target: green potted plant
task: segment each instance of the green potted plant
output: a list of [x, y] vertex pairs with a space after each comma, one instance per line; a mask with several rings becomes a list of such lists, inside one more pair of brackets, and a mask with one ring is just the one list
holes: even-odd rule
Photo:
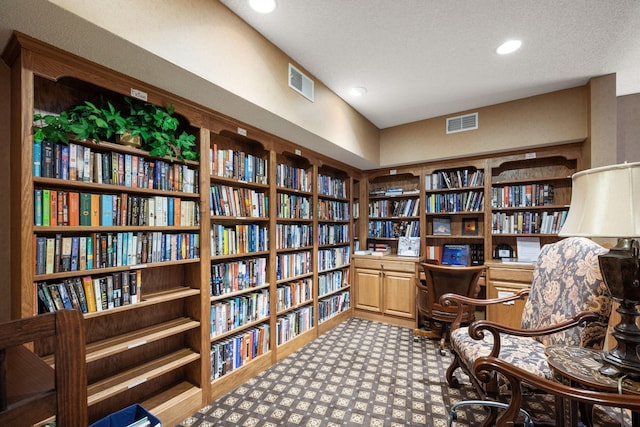
[[172, 160], [176, 158], [183, 160], [197, 160], [199, 154], [194, 150], [195, 144], [195, 135], [183, 131], [178, 134], [180, 122], [174, 114], [175, 110], [171, 103], [166, 109], [146, 102], [138, 102], [129, 98], [124, 98], [131, 108], [127, 120], [127, 128], [133, 136], [140, 135], [143, 149], [148, 150], [151, 155], [163, 157], [167, 156]]
[[34, 114], [35, 128], [34, 139], [38, 141], [47, 140], [55, 143], [59, 142], [67, 144], [69, 140], [69, 135], [78, 140], [92, 139], [96, 141], [112, 141], [115, 135], [121, 135], [126, 129], [127, 121], [111, 103], [107, 102], [105, 108], [100, 108], [91, 102], [85, 102], [57, 115], [50, 115]]

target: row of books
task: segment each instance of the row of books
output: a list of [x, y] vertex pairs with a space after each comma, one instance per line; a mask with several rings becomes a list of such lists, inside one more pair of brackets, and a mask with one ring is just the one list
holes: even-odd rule
[[312, 258], [311, 251], [302, 251], [302, 252], [279, 254], [276, 257], [276, 280], [282, 280], [311, 273], [312, 269], [311, 268]]
[[102, 268], [129, 266], [157, 262], [173, 261], [185, 259], [194, 259], [199, 257], [199, 235], [195, 233], [170, 234], [159, 232], [120, 232], [118, 233], [93, 233], [87, 236], [66, 236], [59, 233], [52, 236], [34, 236], [35, 260], [35, 274], [38, 275], [62, 272], [92, 270]]
[[244, 290], [266, 284], [267, 272], [267, 262], [266, 258], [251, 258], [253, 259], [242, 260], [220, 263], [211, 263], [210, 296], [221, 296], [230, 293]]
[[278, 218], [295, 219], [311, 219], [311, 199], [308, 197], [283, 193], [279, 193], [277, 196], [277, 204], [276, 206]]
[[326, 200], [318, 199], [318, 219], [322, 220], [335, 221], [345, 221], [349, 219], [349, 206], [348, 202], [343, 202], [330, 200]]
[[400, 196], [407, 195], [415, 195], [419, 194], [419, 189], [415, 188], [412, 189], [408, 189], [400, 187], [390, 187], [386, 188], [377, 188], [370, 190], [369, 195], [375, 197], [383, 196], [388, 197]]
[[307, 192], [312, 192], [312, 174], [311, 169], [307, 170], [286, 164], [278, 164], [276, 167], [276, 186], [286, 188]]
[[246, 217], [263, 218], [268, 216], [268, 196], [263, 192], [247, 188], [239, 188], [222, 185], [212, 185], [210, 188], [210, 212], [212, 216], [225, 216]]
[[347, 188], [346, 183], [344, 180], [330, 176], [319, 174], [318, 177], [318, 189], [319, 195], [329, 196], [343, 198], [347, 198]]
[[46, 141], [35, 141], [34, 145], [33, 160], [33, 177], [53, 178], [91, 183], [118, 185], [127, 187], [198, 193], [199, 189], [199, 171], [185, 165], [157, 160], [151, 160], [144, 157], [125, 153], [96, 151], [90, 147], [74, 143], [64, 144], [53, 143]]
[[262, 184], [267, 184], [268, 170], [267, 166], [268, 160], [254, 155], [237, 150], [219, 148], [215, 142], [210, 150], [210, 169], [212, 175], [225, 178], [235, 179], [240, 181], [257, 183]]
[[309, 301], [313, 298], [312, 279], [310, 278], [304, 278], [299, 280], [278, 285], [276, 293], [277, 300], [276, 307], [277, 312], [282, 311]]
[[342, 247], [322, 249], [318, 250], [318, 270], [322, 271], [350, 264], [349, 263], [350, 255], [350, 246], [344, 246]]
[[350, 292], [343, 292], [318, 301], [318, 322], [321, 323], [350, 308]]
[[427, 190], [444, 189], [451, 189], [471, 187], [482, 186], [484, 177], [484, 170], [466, 169], [457, 169], [459, 170], [445, 171], [439, 171], [429, 175], [425, 175], [425, 187]]
[[492, 232], [495, 234], [558, 234], [567, 217], [568, 211], [564, 210], [560, 211], [549, 212], [545, 211], [541, 212], [523, 212], [509, 213], [501, 212], [492, 214]]
[[410, 199], [400, 200], [373, 200], [369, 202], [369, 217], [397, 217], [418, 216], [419, 212], [419, 200], [415, 198]]
[[282, 224], [280, 223], [276, 225], [275, 239], [276, 237], [276, 249], [294, 249], [308, 247], [313, 245], [313, 229], [311, 224]]
[[39, 313], [52, 312], [64, 309], [76, 309], [84, 313], [96, 312], [126, 305], [135, 304], [141, 301], [141, 294], [142, 282], [140, 269], [131, 271], [117, 272], [101, 277], [94, 277], [88, 276], [71, 278], [56, 282], [37, 282], [35, 286], [40, 303]]
[[338, 244], [349, 243], [349, 224], [318, 224], [318, 244], [321, 245], [334, 244], [332, 245]]
[[269, 340], [270, 326], [266, 323], [247, 330], [240, 334], [233, 335], [217, 342], [212, 343], [210, 356], [211, 360], [211, 380], [217, 379], [234, 370], [239, 368], [259, 356], [269, 351]]
[[369, 222], [368, 227], [368, 237], [373, 238], [387, 238], [410, 237], [419, 237], [419, 221], [406, 221], [374, 220]]
[[262, 289], [263, 290], [211, 303], [210, 312], [211, 339], [224, 334], [252, 322], [268, 318], [270, 314], [269, 301], [269, 289]]
[[336, 270], [321, 274], [318, 277], [318, 295], [321, 297], [328, 294], [338, 290], [344, 287], [348, 283], [349, 277], [349, 268], [342, 270]]
[[482, 191], [466, 191], [468, 192], [446, 193], [434, 193], [427, 195], [426, 202], [426, 213], [444, 213], [467, 212], [477, 212], [483, 210], [484, 194]]
[[117, 194], [107, 194], [83, 193], [42, 188], [35, 188], [34, 193], [34, 226], [199, 226], [200, 215], [197, 203], [191, 200], [183, 200], [177, 197], [154, 196], [150, 197], [135, 196], [127, 193]]
[[527, 185], [519, 185], [499, 187], [492, 187], [492, 207], [496, 208], [509, 207], [544, 206], [554, 204], [554, 186], [551, 184], [529, 184]]
[[311, 329], [313, 326], [313, 306], [304, 306], [278, 317], [276, 321], [276, 344], [280, 345]]
[[358, 251], [358, 254], [365, 255], [382, 256], [391, 254], [391, 248], [389, 244], [374, 241], [370, 241], [367, 245], [367, 249], [363, 251]]
[[268, 241], [269, 231], [267, 227], [256, 224], [238, 224], [230, 226], [219, 224], [212, 224], [210, 232], [210, 243], [212, 255], [222, 255], [243, 254], [268, 250]]
[[299, 252], [283, 254], [278, 254], [276, 257], [276, 280], [282, 280], [311, 273], [311, 251], [302, 251], [304, 252]]

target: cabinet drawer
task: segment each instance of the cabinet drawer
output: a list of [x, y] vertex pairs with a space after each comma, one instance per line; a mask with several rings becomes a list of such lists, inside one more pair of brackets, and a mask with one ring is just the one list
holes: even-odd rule
[[361, 258], [357, 258], [353, 261], [356, 268], [367, 268], [371, 269], [395, 271], [404, 272], [415, 273], [416, 266], [416, 262], [407, 262], [392, 260], [386, 260], [382, 257], [375, 259], [377, 258], [370, 258], [365, 259]]
[[489, 280], [492, 281], [496, 280], [512, 282], [517, 282], [531, 284], [532, 280], [533, 270], [532, 268], [528, 269], [504, 268], [497, 268], [489, 267]]

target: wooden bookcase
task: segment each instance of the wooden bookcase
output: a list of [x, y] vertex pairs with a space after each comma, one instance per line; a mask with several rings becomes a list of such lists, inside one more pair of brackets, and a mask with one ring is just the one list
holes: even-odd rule
[[[38, 291], [69, 291], [71, 304], [76, 284], [86, 281], [89, 287], [93, 285], [113, 303], [85, 314], [89, 420], [96, 420], [132, 403], [139, 402], [169, 422], [202, 406], [208, 348], [203, 347], [202, 282], [206, 276], [200, 257], [208, 257], [208, 245], [202, 245], [204, 238], [200, 224], [201, 189], [206, 187], [199, 162], [172, 163], [165, 159], [151, 157], [148, 152], [107, 142], [73, 141], [69, 146], [69, 166], [59, 144], [47, 144], [46, 151], [52, 153], [52, 173], [34, 173], [34, 153], [44, 148], [34, 144], [32, 127], [34, 111], [57, 113], [88, 100], [97, 102], [102, 96], [119, 106], [134, 89], [147, 93], [149, 103], [165, 107], [172, 103], [187, 129], [200, 137], [201, 112], [178, 98], [116, 73], [23, 36], [12, 38], [3, 56], [12, 73], [12, 121], [11, 125], [12, 187], [11, 211], [12, 217], [11, 249], [12, 257], [12, 318], [22, 318], [38, 314]], [[134, 214], [152, 202], [156, 205], [187, 202], [191, 213], [190, 222], [162, 221]], [[97, 213], [92, 226], [76, 218], [74, 197], [83, 200], [96, 199], [89, 205], [95, 210], [119, 203], [116, 217], [110, 219]], [[52, 202], [52, 191], [68, 209], [49, 208], [49, 221], [35, 223], [41, 194], [48, 194]], [[172, 174], [171, 180], [159, 185], [164, 180], [158, 175], [143, 174], [128, 165], [133, 162]], [[118, 166], [112, 180], [106, 181], [107, 171], [94, 163], [98, 158], [111, 160], [110, 166]], [[54, 255], [43, 263], [40, 245], [43, 240], [50, 243]], [[137, 283], [136, 304], [132, 292], [127, 305], [125, 281]], [[52, 350], [45, 345], [34, 350], [52, 364]], [[91, 260], [86, 246], [91, 244], [102, 249]], [[72, 242], [74, 251], [66, 264], [66, 242]], [[178, 177], [192, 177], [188, 186]], [[99, 169], [104, 172], [102, 182], [97, 178]], [[74, 152], [77, 160], [75, 169], [72, 161]], [[82, 169], [78, 152], [83, 154]]]
[[344, 319], [343, 313], [349, 313], [349, 318], [351, 313], [350, 267], [352, 234], [350, 222], [351, 210], [351, 179], [347, 172], [336, 169], [326, 165], [318, 167], [317, 182], [317, 240], [318, 248], [317, 257], [318, 309], [318, 324], [321, 334], [334, 326], [334, 318]]
[[277, 290], [275, 339], [278, 347], [277, 358], [282, 359], [304, 344], [312, 340], [317, 331], [317, 309], [315, 305], [314, 278], [314, 271], [316, 264], [314, 256], [314, 244], [316, 237], [314, 226], [314, 201], [315, 171], [314, 160], [284, 150], [276, 153], [276, 176], [275, 207], [276, 212], [275, 255], [275, 279]]
[[443, 244], [449, 244], [468, 245], [470, 249], [470, 264], [475, 265], [483, 265], [485, 257], [485, 239], [488, 233], [485, 227], [485, 160], [451, 162], [427, 167], [424, 175], [425, 195], [425, 238], [427, 251], [424, 255], [428, 258], [436, 258], [433, 253], [439, 251]]
[[[85, 314], [89, 420], [93, 422], [132, 403], [141, 403], [168, 426], [176, 423], [273, 364], [352, 315], [345, 292], [350, 296], [348, 276], [351, 247], [351, 181], [356, 169], [307, 150], [304, 156], [300, 147], [175, 96], [17, 33], [3, 54], [3, 60], [11, 67], [12, 89], [11, 155], [12, 159], [11, 305], [13, 318], [31, 317], [38, 312], [38, 288], [41, 284], [121, 276], [134, 277], [140, 288], [139, 302]], [[167, 159], [154, 158], [144, 151], [109, 142], [72, 141], [75, 149], [94, 157], [135, 158], [137, 162], [153, 162], [187, 170], [192, 188], [155, 188], [76, 179], [34, 176], [33, 112], [57, 113], [86, 100], [97, 102], [103, 97], [124, 109], [124, 96], [130, 96], [133, 90], [145, 93], [149, 102], [159, 106], [173, 105], [183, 127], [196, 135], [200, 161], [172, 163]], [[112, 201], [135, 200], [142, 204], [164, 199], [188, 203], [191, 222], [170, 224], [125, 222], [108, 225], [35, 225], [35, 211], [45, 190], [50, 198], [52, 191], [112, 197]], [[86, 270], [36, 272], [36, 243], [82, 236], [86, 248], [87, 237], [111, 236], [112, 242], [125, 235], [155, 235], [191, 243], [184, 251], [169, 251], [166, 258], [134, 259], [102, 264]], [[220, 360], [230, 346], [248, 341], [256, 344], [233, 369], [221, 368]], [[343, 276], [341, 289], [319, 294], [318, 279], [339, 271]], [[333, 298], [342, 298], [342, 310], [318, 324], [319, 305], [326, 312]], [[318, 260], [335, 250], [344, 255], [339, 266], [319, 269]], [[319, 173], [334, 185], [339, 181], [344, 193], [318, 192]], [[317, 231], [332, 227], [340, 228], [340, 238], [319, 243]], [[292, 171], [304, 174], [304, 184], [278, 181]], [[50, 345], [34, 349], [49, 363], [54, 363]], [[242, 308], [242, 318], [222, 316], [233, 306]], [[278, 297], [294, 290], [296, 297], [285, 302]], [[326, 214], [325, 207], [344, 216]], [[282, 271], [286, 264], [295, 270]], [[294, 272], [303, 263], [304, 271]]]
[[367, 221], [368, 227], [366, 237], [368, 247], [369, 243], [388, 245], [392, 252], [396, 252], [399, 237], [421, 237], [421, 229], [422, 207], [424, 203], [421, 193], [420, 171], [408, 170], [394, 170], [375, 171], [368, 176]]

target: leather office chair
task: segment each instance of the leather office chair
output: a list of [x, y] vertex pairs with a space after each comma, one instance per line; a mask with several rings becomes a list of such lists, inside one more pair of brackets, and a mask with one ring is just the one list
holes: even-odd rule
[[[421, 263], [426, 279], [426, 286], [418, 279], [416, 280], [417, 294], [417, 307], [419, 314], [441, 324], [440, 333], [440, 352], [444, 354], [444, 348], [450, 324], [455, 321], [458, 314], [458, 309], [456, 305], [445, 306], [440, 304], [440, 297], [447, 293], [452, 293], [473, 298], [476, 298], [480, 290], [478, 280], [485, 266], [461, 267], [456, 267], [437, 265], [430, 263]], [[462, 304], [462, 316], [456, 322], [463, 323], [469, 323], [475, 320], [474, 305]]]

